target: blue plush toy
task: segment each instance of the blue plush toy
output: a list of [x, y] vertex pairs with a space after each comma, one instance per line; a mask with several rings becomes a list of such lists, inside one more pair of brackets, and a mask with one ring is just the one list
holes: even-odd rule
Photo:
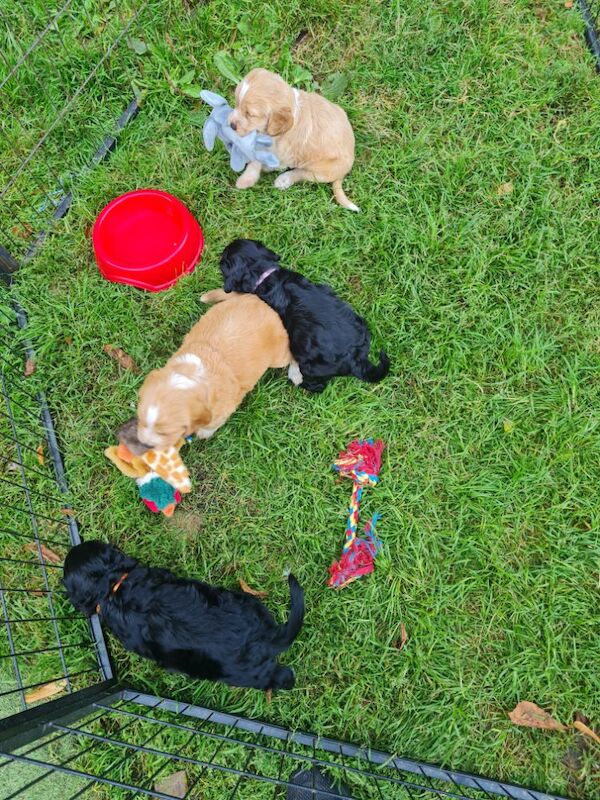
[[214, 108], [203, 126], [203, 139], [206, 148], [210, 153], [213, 149], [216, 138], [221, 140], [230, 154], [230, 167], [236, 172], [241, 172], [250, 161], [257, 161], [269, 168], [275, 168], [279, 167], [279, 161], [273, 152], [268, 150], [272, 143], [271, 136], [254, 131], [242, 137], [237, 134], [228, 123], [229, 116], [233, 110], [222, 96], [212, 92], [204, 90], [200, 94], [201, 99]]

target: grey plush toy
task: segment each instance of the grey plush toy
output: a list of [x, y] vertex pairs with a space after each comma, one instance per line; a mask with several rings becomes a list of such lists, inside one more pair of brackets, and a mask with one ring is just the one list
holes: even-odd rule
[[201, 99], [213, 108], [203, 127], [203, 139], [206, 148], [209, 152], [213, 150], [216, 138], [221, 140], [230, 154], [230, 167], [236, 172], [241, 172], [250, 161], [257, 161], [269, 168], [275, 168], [279, 166], [279, 161], [275, 155], [267, 149], [272, 143], [271, 137], [265, 134], [260, 134], [254, 131], [242, 137], [237, 134], [227, 122], [232, 109], [223, 97], [210, 91], [205, 90], [200, 93]]

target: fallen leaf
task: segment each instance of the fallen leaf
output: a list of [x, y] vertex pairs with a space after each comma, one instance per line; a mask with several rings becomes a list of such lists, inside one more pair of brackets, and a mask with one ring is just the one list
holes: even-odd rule
[[497, 188], [496, 192], [497, 196], [505, 196], [513, 192], [514, 187], [512, 182], [507, 182], [500, 184]]
[[64, 507], [60, 509], [62, 514], [67, 516], [74, 517], [76, 512], [72, 509], [67, 507]]
[[565, 8], [568, 9], [572, 8], [574, 3], [573, 0], [565, 0], [564, 5]]
[[267, 704], [271, 704], [272, 700], [272, 694], [273, 690], [272, 689], [268, 689], [267, 691], [266, 689], [266, 696]]
[[24, 371], [24, 376], [27, 377], [31, 376], [35, 372], [36, 368], [36, 364], [33, 358], [28, 358], [26, 361]]
[[37, 459], [39, 464], [43, 466], [45, 463], [44, 451], [44, 447], [41, 443], [36, 449]]
[[110, 344], [103, 345], [103, 351], [113, 358], [118, 361], [123, 368], [137, 374], [140, 372], [139, 368], [132, 358], [120, 348], [114, 346]]
[[511, 721], [515, 724], [521, 726], [550, 730], [566, 731], [567, 727], [554, 719], [546, 712], [534, 703], [527, 701], [521, 701], [508, 715]]
[[25, 699], [26, 703], [32, 703], [49, 698], [64, 691], [66, 687], [66, 680], [60, 680], [48, 683], [36, 688], [32, 691], [25, 694]]
[[169, 795], [176, 798], [184, 798], [188, 791], [186, 771], [178, 771], [163, 779], [155, 783], [154, 788], [155, 791]]
[[[39, 547], [43, 558], [47, 562], [57, 564], [63, 562], [63, 558], [55, 553], [44, 545], [40, 543]], [[36, 542], [31, 542], [24, 546], [29, 552], [38, 553], [38, 546]]]
[[513, 432], [515, 427], [513, 421], [509, 419], [504, 419], [503, 422], [503, 428], [505, 433], [509, 434]]
[[406, 644], [409, 638], [405, 627], [404, 623], [401, 623], [400, 628], [400, 639], [393, 642], [393, 646], [399, 650], [402, 650]]
[[574, 727], [583, 734], [593, 739], [596, 743], [600, 744], [600, 736], [591, 728], [583, 722], [579, 720], [575, 720], [573, 724]]
[[260, 599], [264, 599], [268, 597], [268, 592], [265, 591], [255, 590], [249, 587], [248, 585], [244, 580], [240, 578], [239, 581], [240, 587], [242, 591], [256, 597]]

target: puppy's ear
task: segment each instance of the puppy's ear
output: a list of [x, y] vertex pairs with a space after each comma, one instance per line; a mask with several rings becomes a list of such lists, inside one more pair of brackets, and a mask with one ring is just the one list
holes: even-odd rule
[[272, 112], [269, 116], [267, 124], [267, 133], [271, 136], [277, 136], [289, 131], [293, 124], [293, 113], [291, 107], [283, 107]]
[[221, 257], [220, 266], [224, 281], [224, 292], [239, 291], [243, 291], [243, 283], [244, 273], [247, 267], [245, 259], [237, 255], [229, 255], [224, 253]]
[[203, 398], [197, 396], [191, 406], [190, 423], [188, 430], [194, 433], [200, 429], [209, 427], [212, 416], [211, 410], [207, 406]]

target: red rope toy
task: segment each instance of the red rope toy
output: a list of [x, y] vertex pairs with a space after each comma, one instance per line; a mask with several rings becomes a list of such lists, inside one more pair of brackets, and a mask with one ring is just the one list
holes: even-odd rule
[[346, 452], [341, 451], [332, 467], [342, 475], [353, 479], [353, 488], [345, 534], [345, 542], [340, 560], [332, 564], [329, 568], [330, 577], [328, 583], [329, 588], [342, 588], [358, 578], [373, 572], [375, 558], [381, 546], [381, 542], [375, 535], [375, 526], [380, 515], [375, 513], [366, 525], [364, 537], [358, 537], [357, 532], [360, 502], [365, 487], [378, 485], [381, 460], [384, 444], [382, 440], [365, 439], [351, 442]]

